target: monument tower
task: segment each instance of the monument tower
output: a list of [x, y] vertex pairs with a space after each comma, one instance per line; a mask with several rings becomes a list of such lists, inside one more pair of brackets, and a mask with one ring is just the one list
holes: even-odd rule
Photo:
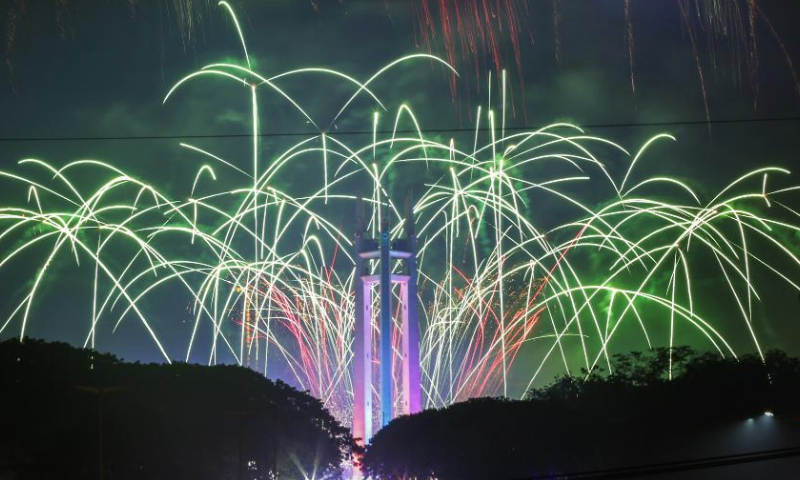
[[[354, 284], [355, 292], [354, 405], [353, 434], [363, 444], [367, 443], [373, 435], [373, 360], [372, 356], [373, 326], [372, 293], [376, 284], [379, 292], [379, 312], [377, 328], [380, 342], [378, 349], [378, 382], [379, 402], [378, 429], [384, 426], [397, 415], [418, 413], [421, 409], [421, 393], [419, 347], [416, 242], [412, 213], [407, 209], [404, 225], [405, 238], [391, 241], [388, 215], [382, 215], [379, 239], [365, 238], [365, 224], [363, 212], [363, 203], [359, 203], [358, 219], [354, 242], [356, 269]], [[395, 402], [392, 363], [394, 356], [392, 345], [394, 319], [392, 315], [393, 284], [399, 284], [400, 316], [402, 398], [397, 412], [394, 408]], [[400, 260], [405, 266], [403, 273], [392, 273], [392, 263]], [[373, 274], [369, 271], [370, 261], [378, 261], [378, 274]]]

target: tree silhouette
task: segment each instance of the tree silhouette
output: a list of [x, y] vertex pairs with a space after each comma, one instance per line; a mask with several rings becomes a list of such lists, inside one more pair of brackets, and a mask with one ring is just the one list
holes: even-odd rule
[[172, 479], [176, 478], [213, 479], [322, 478], [340, 477], [342, 461], [351, 457], [355, 445], [347, 429], [338, 423], [318, 400], [283, 383], [270, 381], [250, 370], [232, 366], [205, 367], [185, 364], [162, 365], [126, 364], [112, 356], [74, 348], [65, 344], [10, 340], [0, 344], [0, 433], [0, 478], [13, 473], [18, 479], [77, 478], [98, 478], [97, 398], [86, 392], [85, 388], [122, 388], [103, 396], [103, 479]]
[[[544, 387], [531, 390], [523, 402], [499, 398], [478, 399], [397, 419], [376, 434], [364, 457], [365, 470], [376, 477], [389, 479], [436, 478], [443, 480], [472, 480], [495, 478], [527, 478], [552, 474], [652, 463], [692, 457], [700, 447], [714, 453], [717, 440], [727, 438], [730, 431], [769, 411], [780, 417], [796, 419], [800, 403], [800, 359], [792, 358], [781, 352], [769, 352], [763, 361], [755, 354], [729, 360], [683, 347], [672, 350], [673, 379], [669, 380], [670, 351], [665, 349], [614, 356], [610, 372], [577, 377], [563, 376]], [[800, 445], [800, 434], [792, 422], [795, 443]]]

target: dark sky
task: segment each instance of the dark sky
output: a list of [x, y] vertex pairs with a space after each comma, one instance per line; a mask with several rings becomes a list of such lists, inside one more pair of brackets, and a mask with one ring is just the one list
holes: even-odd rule
[[[0, 138], [176, 136], [165, 140], [0, 141], [0, 169], [17, 172], [17, 160], [34, 157], [59, 165], [80, 158], [104, 159], [161, 186], [186, 195], [197, 165], [178, 144], [183, 135], [248, 133], [249, 96], [231, 83], [210, 81], [190, 84], [163, 106], [163, 96], [178, 79], [206, 64], [242, 56], [235, 30], [223, 11], [208, 3], [194, 2], [192, 37], [187, 43], [180, 33], [180, 20], [169, 2], [141, 2], [132, 13], [124, 1], [67, 2], [66, 11], [57, 10], [55, 1], [31, 1], [14, 26], [16, 33], [0, 77]], [[713, 192], [745, 171], [769, 164], [794, 169], [800, 153], [800, 123], [789, 121], [704, 125], [618, 126], [624, 124], [704, 121], [706, 113], [689, 35], [674, 1], [632, 1], [635, 48], [636, 93], [632, 93], [622, 0], [595, 2], [567, 0], [560, 3], [560, 61], [556, 61], [552, 1], [530, 0], [522, 11], [521, 66], [526, 101], [522, 104], [519, 83], [507, 34], [500, 38], [515, 102], [515, 115], [507, 121], [514, 126], [538, 126], [562, 120], [593, 126], [589, 131], [634, 149], [655, 133], [668, 132], [678, 137], [675, 144], [663, 145], [646, 161], [648, 173], [691, 179], [701, 192]], [[330, 67], [363, 79], [396, 57], [420, 51], [409, 1], [347, 0], [318, 0], [318, 12], [305, 0], [234, 0], [256, 70], [269, 74], [309, 66]], [[759, 21], [757, 89], [749, 82], [741, 36], [714, 39], [711, 33], [695, 29], [706, 85], [710, 117], [719, 120], [800, 116], [798, 89], [780, 45], [763, 21]], [[487, 57], [479, 73], [464, 64], [457, 65], [461, 78], [455, 107], [444, 70], [425, 60], [399, 68], [375, 86], [391, 111], [405, 101], [413, 108], [424, 128], [439, 129], [473, 125], [476, 105], [485, 102]], [[81, 343], [89, 323], [82, 316], [91, 300], [80, 269], [63, 268], [64, 281], [48, 285], [47, 303], [36, 308], [28, 334]], [[758, 332], [765, 346], [781, 348], [800, 355], [800, 305], [796, 293], [767, 278], [756, 316]], [[347, 94], [346, 85], [333, 85], [323, 77], [308, 76], [280, 85], [307, 105], [315, 118], [330, 119]], [[759, 2], [796, 66], [800, 60], [799, 3], [773, 0]], [[159, 357], [135, 321], [128, 321], [114, 334], [104, 335], [98, 346], [131, 359], [154, 360]], [[184, 350], [188, 300], [160, 299], [161, 335], [169, 349], [178, 352]], [[275, 97], [261, 100], [262, 132], [316, 132]], [[0, 271], [4, 293], [3, 316], [14, 307], [36, 267], [15, 264]], [[241, 139], [204, 139], [193, 142], [247, 166], [247, 151]], [[372, 108], [365, 103], [333, 128], [340, 130], [370, 130]], [[2, 187], [0, 197], [3, 205], [20, 202], [25, 193]], [[263, 150], [270, 151], [297, 139], [267, 138]], [[720, 278], [705, 278], [711, 285]]]

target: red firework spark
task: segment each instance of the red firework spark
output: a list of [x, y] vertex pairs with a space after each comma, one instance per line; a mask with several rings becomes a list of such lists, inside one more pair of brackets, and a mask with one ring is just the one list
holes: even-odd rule
[[[520, 84], [522, 84], [520, 43], [520, 33], [527, 30], [524, 20], [526, 16], [525, 3], [514, 0], [416, 0], [412, 2], [417, 22], [416, 35], [421, 47], [433, 52], [440, 41], [443, 45], [446, 58], [451, 65], [457, 65], [459, 59], [467, 63], [467, 69], [474, 72], [479, 81], [481, 71], [492, 70], [499, 72], [505, 68], [503, 45], [510, 45], [513, 55]], [[454, 74], [450, 78], [451, 93], [455, 96], [456, 86], [456, 78]]]
[[[520, 91], [525, 92], [521, 69], [520, 36], [531, 35], [527, 25], [528, 12], [525, 0], [411, 0], [416, 20], [415, 33], [419, 46], [432, 53], [442, 48], [449, 63], [455, 66], [461, 63], [479, 80], [482, 72], [493, 70], [499, 72], [507, 66], [505, 60], [510, 50], [513, 54]], [[717, 62], [714, 58], [714, 43], [725, 42], [734, 50], [740, 51], [731, 64], [735, 74], [744, 67], [756, 102], [758, 97], [758, 82], [759, 58], [758, 54], [759, 24], [765, 25], [772, 38], [779, 44], [800, 98], [800, 83], [790, 55], [768, 17], [763, 11], [759, 0], [673, 0], [690, 43], [701, 96], [707, 120], [711, 121], [711, 116], [705, 77], [705, 63], [710, 63], [710, 68], [717, 69]], [[629, 63], [631, 92], [636, 94], [634, 22], [632, 18], [632, 0], [621, 0], [621, 15], [624, 21], [624, 33]], [[560, 65], [562, 61], [561, 31], [562, 15], [562, 0], [552, 0], [553, 39], [555, 60]], [[710, 62], [704, 62], [701, 56], [701, 34], [709, 45]], [[456, 78], [453, 74], [450, 79], [450, 88], [454, 101], [456, 93]], [[475, 87], [480, 89], [479, 81]], [[514, 107], [513, 98], [510, 107]]]

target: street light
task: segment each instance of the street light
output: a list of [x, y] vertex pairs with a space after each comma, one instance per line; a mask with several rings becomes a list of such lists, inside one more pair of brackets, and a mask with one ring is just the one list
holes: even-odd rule
[[98, 401], [97, 433], [98, 435], [98, 479], [103, 480], [104, 476], [103, 440], [103, 399], [104, 395], [121, 389], [123, 387], [96, 387], [80, 386], [76, 385], [75, 388], [97, 395]]

